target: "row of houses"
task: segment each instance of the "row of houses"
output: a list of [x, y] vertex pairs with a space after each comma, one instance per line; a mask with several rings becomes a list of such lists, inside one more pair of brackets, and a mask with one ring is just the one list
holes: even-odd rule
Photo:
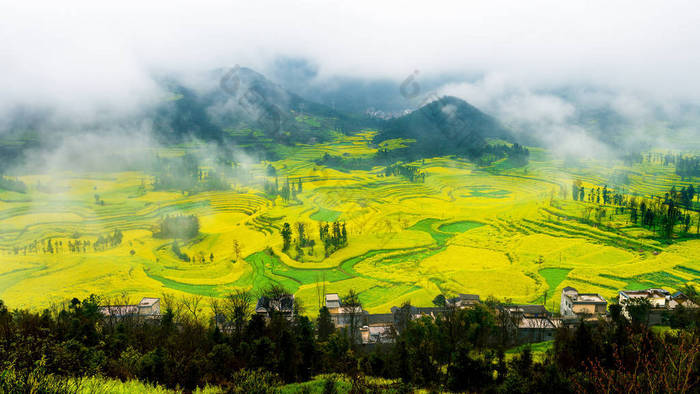
[[[507, 326], [517, 344], [545, 341], [553, 339], [555, 332], [559, 327], [576, 326], [582, 321], [596, 321], [607, 318], [607, 301], [602, 295], [593, 293], [579, 293], [574, 287], [566, 287], [562, 290], [560, 304], [560, 314], [556, 317], [542, 305], [534, 304], [511, 304], [499, 306], [497, 312], [500, 316], [499, 323]], [[397, 307], [391, 307], [391, 313], [379, 314], [371, 314], [358, 305], [351, 306], [345, 305], [337, 293], [325, 294], [324, 303], [335, 326], [341, 328], [355, 326], [359, 341], [364, 344], [392, 343], [402, 327], [402, 319], [435, 318], [449, 308], [463, 309], [473, 307], [481, 302], [480, 296], [472, 294], [460, 294], [453, 298], [447, 299], [445, 307], [422, 307], [410, 306], [406, 309]], [[671, 293], [662, 289], [653, 288], [644, 290], [620, 291], [618, 295], [623, 314], [630, 319], [626, 306], [635, 300], [644, 299], [648, 301], [650, 306], [648, 325], [661, 325], [664, 314], [681, 306], [685, 308], [698, 308], [697, 304], [681, 292]], [[160, 317], [160, 299], [147, 297], [134, 305], [113, 305], [100, 307], [101, 312], [108, 318], [135, 317], [145, 319], [154, 319]], [[286, 294], [276, 298], [260, 297], [255, 307], [255, 313], [268, 319], [273, 312], [289, 319], [293, 319], [296, 313], [295, 308], [294, 295]]]

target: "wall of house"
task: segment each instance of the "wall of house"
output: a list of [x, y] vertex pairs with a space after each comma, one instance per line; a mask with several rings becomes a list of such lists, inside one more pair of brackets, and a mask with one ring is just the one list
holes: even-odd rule
[[573, 312], [577, 314], [602, 314], [606, 312], [606, 305], [600, 304], [574, 304], [573, 308]]
[[563, 293], [561, 297], [560, 310], [560, 314], [564, 316], [574, 315], [574, 313], [572, 309], [572, 304], [570, 298], [564, 294]]
[[552, 328], [518, 328], [517, 333], [517, 340], [518, 344], [533, 343], [546, 341], [553, 340], [555, 333], [556, 329]]

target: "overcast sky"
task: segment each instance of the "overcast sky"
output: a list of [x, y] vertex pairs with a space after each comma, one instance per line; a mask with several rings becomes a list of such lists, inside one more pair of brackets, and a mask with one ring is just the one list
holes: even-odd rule
[[318, 65], [321, 76], [346, 75], [403, 79], [414, 70], [433, 75], [449, 72], [480, 73], [532, 87], [554, 87], [565, 84], [588, 83], [650, 95], [660, 99], [693, 100], [700, 98], [700, 3], [688, 1], [578, 1], [507, 1], [404, 2], [350, 1], [337, 2], [243, 1], [124, 1], [104, 2], [94, 1], [7, 1], [0, 3], [0, 109], [19, 103], [47, 104], [91, 111], [111, 108], [132, 109], [159, 95], [149, 78], [155, 72], [186, 72], [241, 64], [262, 70], [278, 55], [305, 58]]

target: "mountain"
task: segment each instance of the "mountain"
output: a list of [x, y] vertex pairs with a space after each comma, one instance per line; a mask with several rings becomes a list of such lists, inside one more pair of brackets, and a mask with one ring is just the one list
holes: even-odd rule
[[381, 131], [375, 138], [376, 143], [398, 138], [416, 140], [407, 149], [407, 154], [413, 157], [424, 157], [450, 155], [458, 155], [468, 157], [479, 157], [487, 146], [486, 138], [495, 138], [513, 141], [512, 134], [497, 121], [461, 99], [450, 96], [446, 96], [432, 102], [404, 116], [386, 121]]
[[331, 136], [330, 131], [349, 132], [372, 126], [374, 121], [363, 115], [352, 115], [337, 111], [329, 107], [303, 98], [270, 81], [264, 76], [251, 69], [243, 67], [236, 67], [228, 70], [219, 69], [207, 74], [204, 82], [191, 87], [184, 83], [176, 80], [167, 80], [162, 84], [174, 95], [174, 99], [161, 103], [155, 111], [154, 122], [154, 129], [168, 140], [181, 138], [188, 135], [211, 140], [219, 140], [243, 130], [252, 130], [261, 132], [269, 139], [282, 143], [307, 143], [327, 140]]

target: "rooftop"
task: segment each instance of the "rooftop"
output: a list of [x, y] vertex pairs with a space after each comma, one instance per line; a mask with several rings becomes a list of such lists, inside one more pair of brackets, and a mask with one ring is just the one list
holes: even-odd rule
[[519, 305], [509, 305], [503, 306], [507, 311], [511, 313], [521, 313], [529, 315], [545, 315], [549, 313], [543, 305], [523, 304]]
[[160, 299], [159, 298], [155, 298], [145, 297], [140, 301], [139, 306], [144, 307], [146, 307], [151, 306], [160, 301]]
[[640, 290], [630, 290], [620, 291], [619, 294], [630, 298], [655, 297], [653, 296], [662, 297], [670, 296], [669, 292], [663, 289], [653, 288], [648, 289]]
[[594, 293], [580, 293], [574, 288], [568, 286], [562, 289], [562, 293], [568, 297], [574, 303], [590, 303], [607, 304], [605, 298], [598, 294]]
[[340, 301], [340, 298], [338, 294], [336, 293], [327, 293], [329, 294], [325, 294], [325, 297], [326, 301]]
[[585, 293], [583, 294], [579, 293], [577, 297], [574, 300], [574, 302], [589, 303], [607, 303], [607, 302], [601, 295], [593, 293]]
[[393, 324], [394, 322], [394, 318], [393, 314], [389, 313], [385, 314], [369, 314], [367, 317], [368, 325], [381, 324]]

